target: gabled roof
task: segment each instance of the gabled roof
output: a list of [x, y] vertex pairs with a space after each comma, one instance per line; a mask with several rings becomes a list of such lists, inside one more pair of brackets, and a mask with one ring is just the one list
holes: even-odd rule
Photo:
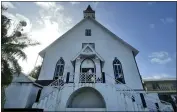
[[124, 41], [120, 38], [105, 27], [99, 23], [99, 22], [94, 19], [90, 18], [85, 18], [83, 19], [73, 27], [61, 36], [48, 46], [40, 52], [39, 53], [40, 56], [43, 57], [44, 57], [46, 49], [50, 47], [62, 38], [71, 31], [78, 26], [84, 22], [84, 21], [89, 20], [90, 20], [102, 28], [115, 38], [123, 44], [130, 48], [134, 53], [134, 57], [135, 56], [137, 55], [139, 51]]
[[12, 83], [23, 82], [27, 83], [31, 83], [35, 82], [35, 79], [30, 76], [28, 76], [23, 73], [22, 73], [18, 75], [15, 74], [14, 76], [13, 74], [13, 78]]
[[16, 74], [13, 75], [12, 83], [30, 83], [36, 85], [36, 86], [42, 88], [40, 87], [44, 87], [39, 83], [35, 83], [37, 82], [36, 79], [33, 78], [33, 77], [25, 75], [26, 74], [22, 73], [18, 75]]
[[[75, 57], [70, 61], [73, 61], [78, 57], [81, 55], [95, 55], [103, 62], [104, 62], [103, 58], [95, 51], [96, 50], [91, 47], [90, 46], [88, 43]], [[90, 50], [90, 51], [89, 52], [89, 50]]]

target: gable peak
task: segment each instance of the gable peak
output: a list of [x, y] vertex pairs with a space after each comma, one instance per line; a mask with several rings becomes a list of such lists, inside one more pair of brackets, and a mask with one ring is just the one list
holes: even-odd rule
[[87, 8], [85, 11], [90, 12], [94, 12], [89, 4]]

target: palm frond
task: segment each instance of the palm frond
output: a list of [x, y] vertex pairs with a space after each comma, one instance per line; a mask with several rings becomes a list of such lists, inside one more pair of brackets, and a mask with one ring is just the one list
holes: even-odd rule
[[0, 81], [2, 81], [2, 85], [4, 86], [9, 84], [12, 80], [13, 71], [10, 67], [10, 66], [7, 61], [1, 58], [1, 76], [2, 80]]
[[1, 53], [4, 54], [5, 54], [13, 56], [23, 60], [27, 59], [27, 56], [22, 50], [14, 48], [9, 48], [7, 49]]
[[[8, 35], [7, 34], [8, 30], [11, 25], [11, 20], [4, 15], [2, 13], [1, 18], [1, 53], [1, 69], [2, 83], [5, 85], [11, 84], [10, 83], [12, 79], [12, 75], [18, 73], [16, 74], [20, 74], [22, 69], [18, 62], [18, 59], [16, 58], [22, 58], [23, 60], [27, 58], [27, 56], [24, 51], [25, 48], [32, 46], [39, 45], [39, 43], [35, 41], [31, 40], [27, 34], [22, 34], [21, 32], [14, 29], [14, 34], [13, 32], [10, 36]], [[3, 12], [7, 10], [8, 9], [3, 6], [2, 7], [2, 12]], [[20, 35], [16, 35], [19, 34], [20, 33]]]
[[13, 70], [14, 74], [20, 74], [22, 69], [18, 62], [18, 60], [16, 58], [12, 56], [8, 56], [7, 59], [10, 66], [11, 64], [11, 66]]

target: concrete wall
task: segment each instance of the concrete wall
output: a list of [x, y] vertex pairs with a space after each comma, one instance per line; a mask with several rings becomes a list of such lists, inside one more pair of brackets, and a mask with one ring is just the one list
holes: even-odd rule
[[54, 88], [53, 88], [49, 86], [45, 86], [45, 88], [44, 86], [41, 92], [39, 100], [41, 100], [42, 99], [53, 91], [54, 91]]
[[28, 97], [27, 103], [26, 106], [27, 108], [31, 108], [34, 103], [36, 100], [38, 92], [40, 88], [33, 85], [31, 89], [31, 91]]
[[[58, 58], [63, 57], [65, 64], [64, 74], [65, 76], [67, 72], [73, 72], [73, 66], [71, 63], [71, 59], [75, 57], [82, 47], [82, 43], [95, 43], [95, 49], [100, 56], [105, 60], [105, 63], [103, 68], [103, 72], [110, 75], [114, 78], [114, 74], [112, 64], [114, 57], [118, 58], [122, 64], [124, 75], [125, 80], [126, 84], [135, 89], [142, 89], [142, 85], [141, 82], [135, 62], [133, 56], [132, 51], [124, 45], [118, 41], [104, 30], [90, 20], [86, 20], [84, 23], [79, 25], [79, 26], [69, 33], [63, 38], [62, 38], [50, 47], [48, 48], [46, 53], [45, 56], [42, 68], [40, 73], [39, 80], [46, 80], [53, 79], [55, 68], [56, 62], [60, 59]], [[91, 29], [92, 32], [92, 36], [85, 36], [85, 29]], [[110, 79], [110, 82], [114, 83], [114, 79]], [[109, 79], [107, 76], [105, 78]]]
[[34, 86], [32, 83], [11, 83], [5, 90], [6, 96], [6, 100], [4, 108], [25, 108], [30, 107], [34, 102], [32, 101], [34, 101], [37, 94], [37, 88], [35, 87]]

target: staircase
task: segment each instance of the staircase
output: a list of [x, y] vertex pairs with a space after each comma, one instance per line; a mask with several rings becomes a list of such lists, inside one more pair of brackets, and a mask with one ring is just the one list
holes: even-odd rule
[[121, 103], [124, 104], [124, 110], [127, 111], [148, 111], [148, 109], [143, 107], [143, 105], [135, 99], [135, 96], [139, 95], [138, 94], [134, 92], [132, 91], [134, 90], [127, 89], [129, 88], [123, 89], [117, 88], [115, 84], [112, 83], [107, 80], [106, 79], [106, 84], [107, 84], [112, 87], [117, 91], [120, 91], [116, 94], [120, 94], [118, 95], [122, 102], [118, 105], [121, 105]]
[[58, 103], [61, 101], [57, 101], [58, 99], [57, 97], [60, 92], [60, 90], [62, 90], [64, 86], [64, 83], [62, 79], [60, 78], [54, 81], [50, 84], [48, 85], [54, 88], [53, 89], [52, 92], [51, 92], [43, 97], [41, 98], [39, 102], [35, 102], [32, 107], [33, 108], [45, 109], [43, 110], [45, 111], [55, 111], [55, 107], [56, 103]]
[[[136, 98], [138, 97], [136, 96], [140, 97], [140, 92], [135, 91], [126, 85], [125, 84], [121, 84], [124, 86], [124, 89], [119, 88], [114, 84], [113, 83], [106, 80], [106, 83], [104, 84], [108, 84], [111, 88], [112, 87], [117, 91], [119, 91], [119, 95], [121, 99], [122, 102], [120, 102], [125, 104], [125, 111], [161, 111], [173, 111], [173, 109], [170, 103], [164, 101], [158, 100], [160, 99], [155, 99], [152, 97], [148, 96], [148, 94], [147, 93], [143, 93], [143, 95], [145, 99], [147, 106], [148, 107], [143, 107], [142, 102], [138, 102]], [[60, 89], [61, 91], [64, 87], [64, 83], [62, 78], [61, 80], [60, 78], [50, 84], [49, 86], [53, 87], [53, 88], [52, 92], [46, 95], [40, 99], [40, 101], [33, 104], [32, 108], [35, 108], [44, 109], [44, 111], [55, 111], [56, 109], [55, 105], [59, 105], [61, 98], [58, 98], [58, 97], [60, 93]], [[115, 78], [109, 75], [110, 74], [104, 74], [110, 77], [111, 79], [115, 79]], [[80, 86], [80, 84], [84, 86], [86, 85], [89, 83], [79, 83]], [[155, 103], [158, 103], [159, 106], [156, 106]], [[117, 81], [120, 83], [122, 82]], [[94, 83], [96, 83], [95, 80]], [[94, 85], [93, 83], [92, 85]]]
[[[125, 102], [126, 102], [126, 100], [130, 100], [134, 99], [134, 103], [132, 100], [133, 106], [134, 104], [134, 109], [132, 110], [137, 111], [169, 111], [173, 112], [174, 111], [171, 104], [167, 102], [157, 99], [154, 99], [154, 98], [147, 95], [147, 93], [143, 93], [144, 98], [145, 96], [146, 105], [147, 103], [147, 108], [144, 108], [142, 104], [142, 103], [137, 102], [137, 101], [134, 96], [138, 95], [141, 93], [136, 91], [135, 91], [126, 85], [117, 80], [113, 77], [108, 74], [105, 75], [109, 76], [112, 80], [113, 78], [116, 82], [117, 81], [125, 87], [124, 89], [117, 88], [114, 84], [110, 83], [107, 79], [106, 82], [106, 83], [113, 87], [118, 91], [121, 91], [121, 94], [123, 94]], [[156, 106], [155, 103], [158, 103], [159, 105], [160, 106]], [[129, 102], [130, 102], [132, 101], [127, 101]], [[127, 106], [128, 108], [128, 105]]]

